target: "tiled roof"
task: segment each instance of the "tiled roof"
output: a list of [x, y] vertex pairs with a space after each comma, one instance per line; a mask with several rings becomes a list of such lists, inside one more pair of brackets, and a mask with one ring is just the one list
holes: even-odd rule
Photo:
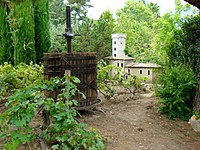
[[128, 64], [124, 67], [133, 68], [157, 68], [161, 67], [161, 66], [157, 64], [147, 63], [131, 63], [129, 64]]
[[114, 57], [110, 56], [105, 58], [105, 59], [112, 60], [135, 60], [135, 58], [127, 56]]

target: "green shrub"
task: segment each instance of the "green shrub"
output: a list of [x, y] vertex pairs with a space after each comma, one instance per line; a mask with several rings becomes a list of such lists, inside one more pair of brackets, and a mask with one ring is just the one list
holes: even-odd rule
[[97, 68], [98, 68], [97, 79], [97, 86], [99, 91], [103, 94], [106, 99], [111, 99], [109, 98], [113, 97], [116, 92], [114, 86], [119, 85], [123, 78], [123, 73], [121, 68], [113, 65], [108, 65], [102, 60], [100, 61], [99, 62]]
[[14, 93], [15, 90], [18, 89], [23, 88], [37, 81], [41, 81], [43, 78], [43, 66], [31, 63], [28, 65], [26, 65], [22, 63], [15, 67], [13, 65], [6, 63], [3, 64], [5, 65], [0, 65], [0, 96], [8, 96]]
[[193, 97], [195, 93], [196, 81], [193, 71], [188, 67], [183, 65], [179, 65], [177, 66], [164, 68], [164, 69], [163, 73], [161, 73], [159, 78], [159, 82], [155, 89], [156, 91], [156, 95], [160, 97], [161, 98], [160, 103], [164, 105], [159, 107], [159, 111], [163, 113], [166, 113], [168, 117], [173, 119], [175, 118], [179, 118], [185, 120], [189, 119], [191, 116], [191, 109], [190, 111], [189, 106], [191, 103], [192, 97]]
[[[44, 140], [52, 149], [67, 150], [77, 149], [86, 150], [104, 150], [105, 148], [103, 141], [100, 135], [94, 129], [90, 129], [84, 124], [76, 122], [75, 116], [77, 116], [77, 111], [73, 107], [77, 105], [77, 101], [73, 99], [73, 98], [76, 93], [80, 93], [76, 85], [81, 81], [75, 77], [63, 78], [54, 78], [49, 81], [41, 82], [36, 83], [38, 84], [33, 84], [22, 89], [17, 90], [14, 95], [10, 96], [7, 103], [6, 102], [7, 109], [4, 113], [0, 114], [0, 137], [4, 142], [4, 148], [9, 150], [10, 149], [17, 149], [20, 144], [28, 144], [32, 141], [39, 140]], [[47, 90], [54, 90], [62, 88], [63, 88], [57, 98], [57, 100], [50, 98], [45, 97], [42, 91]], [[43, 124], [40, 120], [35, 119], [37, 114], [41, 111], [49, 112], [48, 113], [50, 120], [48, 126], [44, 120]], [[47, 119], [47, 118], [43, 116], [43, 119]]]
[[[136, 91], [140, 90], [142, 88], [142, 84], [141, 84], [145, 79], [145, 78], [134, 75], [125, 74], [121, 67], [118, 67], [111, 64], [112, 65], [107, 65], [105, 61], [101, 60], [100, 60], [97, 67], [98, 68], [97, 79], [97, 86], [99, 91], [106, 99], [110, 99], [111, 98], [116, 94], [120, 95], [121, 94], [130, 94], [135, 95]], [[126, 92], [120, 92], [116, 90], [116, 87], [119, 86]]]

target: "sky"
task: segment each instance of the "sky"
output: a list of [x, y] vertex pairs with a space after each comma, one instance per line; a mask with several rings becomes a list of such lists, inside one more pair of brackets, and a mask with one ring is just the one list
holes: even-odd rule
[[[116, 11], [124, 6], [124, 2], [127, 0], [90, 0], [91, 4], [95, 7], [89, 9], [88, 13], [88, 17], [95, 19], [98, 19], [102, 13], [103, 12], [106, 10], [110, 10], [112, 14], [115, 14]], [[148, 0], [148, 2], [152, 2], [157, 3], [160, 7], [160, 11], [161, 15], [169, 11], [174, 9], [175, 7], [175, 5], [174, 0]]]

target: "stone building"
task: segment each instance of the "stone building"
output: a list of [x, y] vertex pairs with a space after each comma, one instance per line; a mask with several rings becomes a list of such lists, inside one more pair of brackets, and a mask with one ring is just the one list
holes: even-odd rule
[[147, 79], [145, 82], [146, 83], [152, 83], [156, 76], [155, 69], [159, 67], [157, 64], [147, 63], [139, 63], [135, 62], [135, 59], [124, 54], [126, 53], [124, 51], [125, 47], [125, 43], [126, 35], [124, 34], [112, 34], [112, 56], [105, 58], [110, 62], [108, 63], [119, 67], [121, 67], [125, 74], [128, 75], [132, 74], [138, 76], [143, 77]]
[[118, 67], [121, 67], [123, 70], [124, 71], [126, 65], [127, 65], [133, 62], [135, 59], [131, 57], [126, 56], [124, 51], [125, 47], [125, 43], [126, 35], [124, 34], [112, 34], [112, 56], [108, 57], [105, 58], [109, 61], [109, 64], [112, 64]]
[[156, 64], [148, 63], [131, 63], [127, 65], [126, 64], [124, 71], [127, 75], [133, 74], [140, 77], [144, 77], [146, 79], [145, 82], [146, 83], [151, 84], [154, 80], [156, 76], [156, 69], [160, 67]]

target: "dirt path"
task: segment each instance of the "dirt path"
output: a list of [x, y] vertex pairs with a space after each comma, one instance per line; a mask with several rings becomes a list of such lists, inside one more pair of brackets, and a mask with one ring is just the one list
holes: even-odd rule
[[148, 96], [142, 97], [138, 99], [127, 98], [126, 96], [116, 97], [108, 101], [104, 101], [99, 108], [103, 110], [106, 113], [104, 114], [97, 111], [86, 114], [81, 117], [80, 121], [87, 123], [90, 127], [97, 128], [101, 131], [104, 136], [109, 138], [107, 145], [107, 150], [200, 150], [200, 145], [199, 147], [200, 139], [200, 134], [194, 132], [191, 127], [188, 123], [180, 120], [169, 120], [164, 116], [156, 112], [157, 106], [157, 98]]

